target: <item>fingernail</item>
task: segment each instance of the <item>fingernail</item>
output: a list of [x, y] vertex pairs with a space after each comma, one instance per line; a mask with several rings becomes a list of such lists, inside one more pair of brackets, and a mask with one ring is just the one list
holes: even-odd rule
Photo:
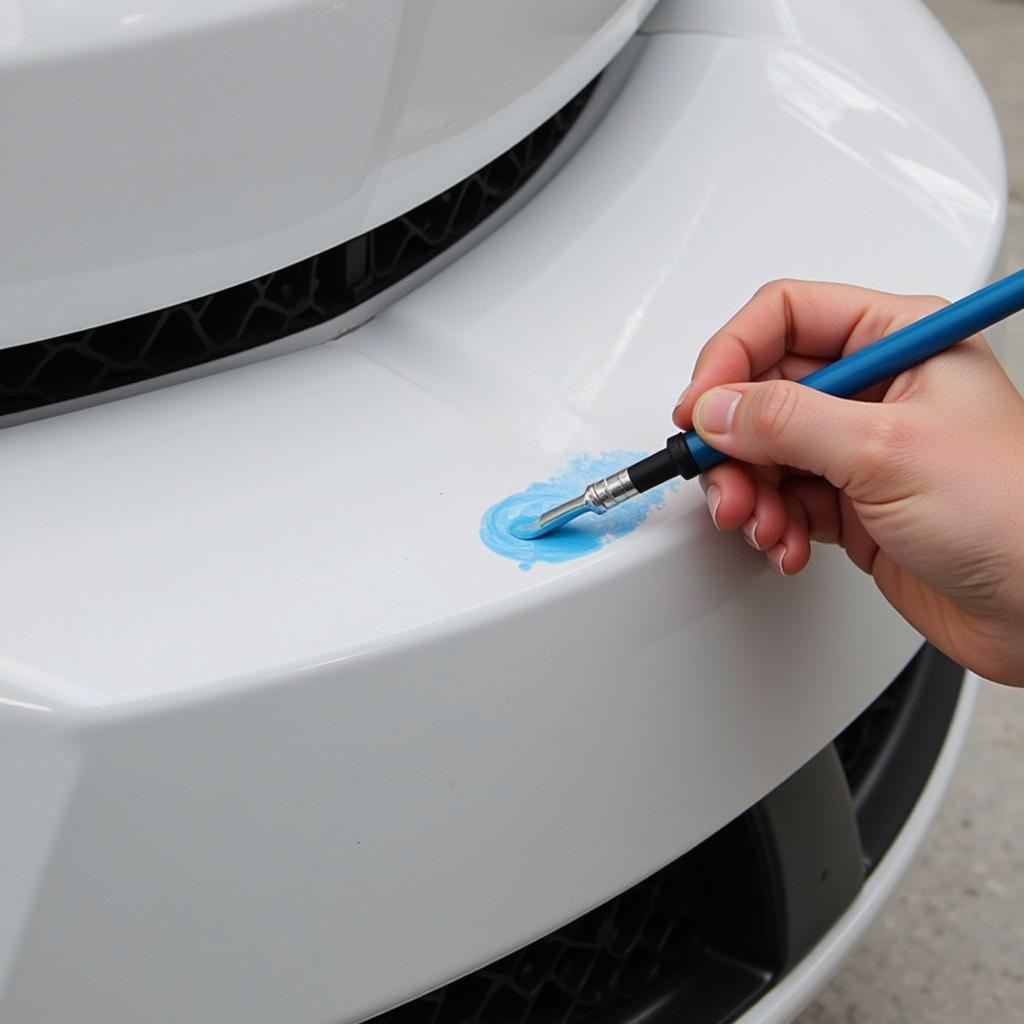
[[750, 546], [756, 550], [760, 550], [757, 540], [757, 534], [758, 522], [756, 517], [751, 516], [741, 528], [741, 531]]
[[709, 391], [699, 399], [694, 414], [695, 422], [704, 432], [722, 434], [729, 432], [741, 394], [726, 388], [720, 388]]
[[706, 495], [707, 503], [715, 528], [719, 529], [717, 521], [717, 512], [721, 499], [721, 493], [720, 489], [717, 485], [713, 484], [707, 488]]
[[787, 553], [787, 549], [780, 541], [766, 552], [766, 558], [775, 570], [782, 575], [786, 575], [784, 564], [784, 560]]
[[673, 408], [674, 409], [678, 408], [684, 401], [690, 389], [691, 385], [687, 385], [681, 392], [678, 397]]

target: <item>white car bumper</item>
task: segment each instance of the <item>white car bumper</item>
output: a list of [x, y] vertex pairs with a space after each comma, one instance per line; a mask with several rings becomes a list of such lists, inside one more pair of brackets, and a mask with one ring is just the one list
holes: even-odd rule
[[[559, 470], [573, 454], [655, 447], [671, 429], [667, 414], [702, 342], [762, 281], [782, 275], [848, 280], [894, 290], [964, 293], [990, 276], [1001, 244], [1005, 191], [1000, 141], [984, 96], [962, 59], [918, 6], [794, 4], [792, 32], [750, 19], [699, 31], [671, 6], [659, 10], [619, 96], [568, 166], [499, 231], [432, 280], [344, 338], [214, 376], [0, 432], [5, 531], [0, 567], [0, 810], [6, 836], [0, 860], [0, 1016], [11, 1024], [126, 1020], [313, 1024], [362, 1019], [493, 959], [597, 904], [697, 844], [763, 796], [826, 745], [898, 672], [920, 640], [836, 552], [818, 551], [808, 573], [783, 581], [741, 544], [713, 533], [699, 489], [680, 487], [642, 528], [586, 559], [522, 571], [480, 544], [479, 517], [494, 500]], [[901, 76], [890, 75], [884, 46], [899, 46]]]

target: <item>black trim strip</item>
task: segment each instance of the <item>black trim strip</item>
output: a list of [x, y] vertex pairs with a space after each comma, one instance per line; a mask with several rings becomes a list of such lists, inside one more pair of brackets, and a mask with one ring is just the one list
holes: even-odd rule
[[822, 937], [858, 894], [864, 878], [858, 825], [851, 796], [840, 760], [831, 744], [748, 812], [759, 833], [760, 843], [769, 853], [775, 909], [773, 916], [777, 928], [776, 945], [781, 952], [783, 974], [797, 964]]
[[847, 767], [860, 833], [866, 872], [873, 870], [896, 838], [920, 796], [946, 740], [961, 693], [965, 670], [929, 644], [925, 644], [887, 691], [837, 739], [836, 744], [842, 750], [844, 738], [867, 727], [869, 735], [859, 740], [870, 749], [852, 769]]

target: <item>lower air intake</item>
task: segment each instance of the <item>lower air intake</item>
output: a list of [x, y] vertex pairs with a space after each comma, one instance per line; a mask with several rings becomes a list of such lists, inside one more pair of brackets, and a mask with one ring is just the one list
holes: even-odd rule
[[764, 799], [693, 850], [601, 906], [522, 949], [445, 986], [373, 1018], [368, 1024], [726, 1024], [737, 1019], [812, 948], [856, 896], [866, 871], [870, 871], [910, 814], [944, 741], [959, 695], [963, 671], [926, 644], [894, 682], [842, 735]]

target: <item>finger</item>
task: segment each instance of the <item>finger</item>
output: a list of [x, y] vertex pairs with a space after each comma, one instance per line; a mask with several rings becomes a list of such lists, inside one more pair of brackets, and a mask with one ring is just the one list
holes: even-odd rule
[[785, 472], [782, 468], [772, 465], [768, 465], [760, 466], [745, 464], [744, 468], [755, 482], [761, 481], [771, 485], [777, 490], [783, 478]]
[[769, 367], [760, 374], [756, 375], [751, 379], [758, 380], [781, 379], [798, 380], [829, 365], [831, 360], [816, 358], [790, 353], [785, 353], [780, 360]]
[[811, 546], [806, 515], [802, 505], [791, 496], [783, 493], [782, 498], [787, 512], [787, 523], [782, 535], [778, 542], [766, 551], [766, 559], [773, 569], [783, 575], [793, 575], [803, 570], [809, 562], [811, 555]]
[[[876, 491], [895, 470], [888, 462], [887, 442], [904, 413], [899, 406], [841, 399], [786, 381], [765, 381], [716, 388], [704, 394], [695, 408], [696, 428], [706, 443], [735, 459], [758, 465], [772, 464], [806, 470], [825, 479], [842, 490], [857, 479]], [[870, 493], [850, 495], [870, 499]]]
[[832, 361], [849, 353], [941, 307], [945, 301], [931, 296], [901, 296], [848, 285], [785, 280], [763, 286], [744, 307], [705, 344], [697, 361], [689, 388], [682, 394], [673, 413], [674, 422], [684, 430], [692, 426], [692, 411], [696, 401], [706, 389], [721, 384], [755, 379], [789, 353]]
[[718, 530], [735, 530], [750, 517], [755, 507], [756, 491], [754, 483], [745, 467], [732, 461], [716, 467], [700, 477], [700, 484], [705, 493], [708, 508], [714, 524]]
[[951, 403], [962, 403], [967, 407], [977, 403], [988, 403], [995, 409], [998, 405], [992, 402], [993, 371], [1009, 383], [997, 358], [981, 333], [970, 338], [900, 374], [891, 390], [885, 397], [887, 402], [896, 402], [921, 394], [932, 394], [948, 408]]
[[[832, 361], [787, 353], [779, 362], [754, 379], [758, 381], [783, 379], [798, 381], [812, 373], [829, 365]], [[851, 396], [860, 401], [882, 401], [892, 383], [892, 377], [880, 383]]]
[[777, 487], [767, 481], [754, 479], [755, 495], [754, 507], [750, 517], [739, 527], [748, 544], [756, 550], [763, 551], [773, 547], [781, 538], [787, 524], [787, 512]]
[[839, 509], [839, 492], [826, 481], [818, 478], [805, 477], [801, 478], [786, 478], [780, 488], [787, 510], [795, 503], [800, 505], [809, 536], [814, 541], [832, 544], [840, 543], [842, 532], [842, 521]]
[[863, 571], [870, 573], [878, 546], [865, 529], [856, 513], [852, 502], [824, 480], [809, 478], [787, 478], [782, 485], [782, 491], [785, 499], [798, 502], [806, 515], [809, 536], [813, 541], [841, 545], [855, 565]]
[[864, 572], [870, 574], [880, 546], [867, 531], [856, 512], [852, 501], [845, 494], [840, 494], [838, 503], [841, 521], [841, 542], [851, 561]]

